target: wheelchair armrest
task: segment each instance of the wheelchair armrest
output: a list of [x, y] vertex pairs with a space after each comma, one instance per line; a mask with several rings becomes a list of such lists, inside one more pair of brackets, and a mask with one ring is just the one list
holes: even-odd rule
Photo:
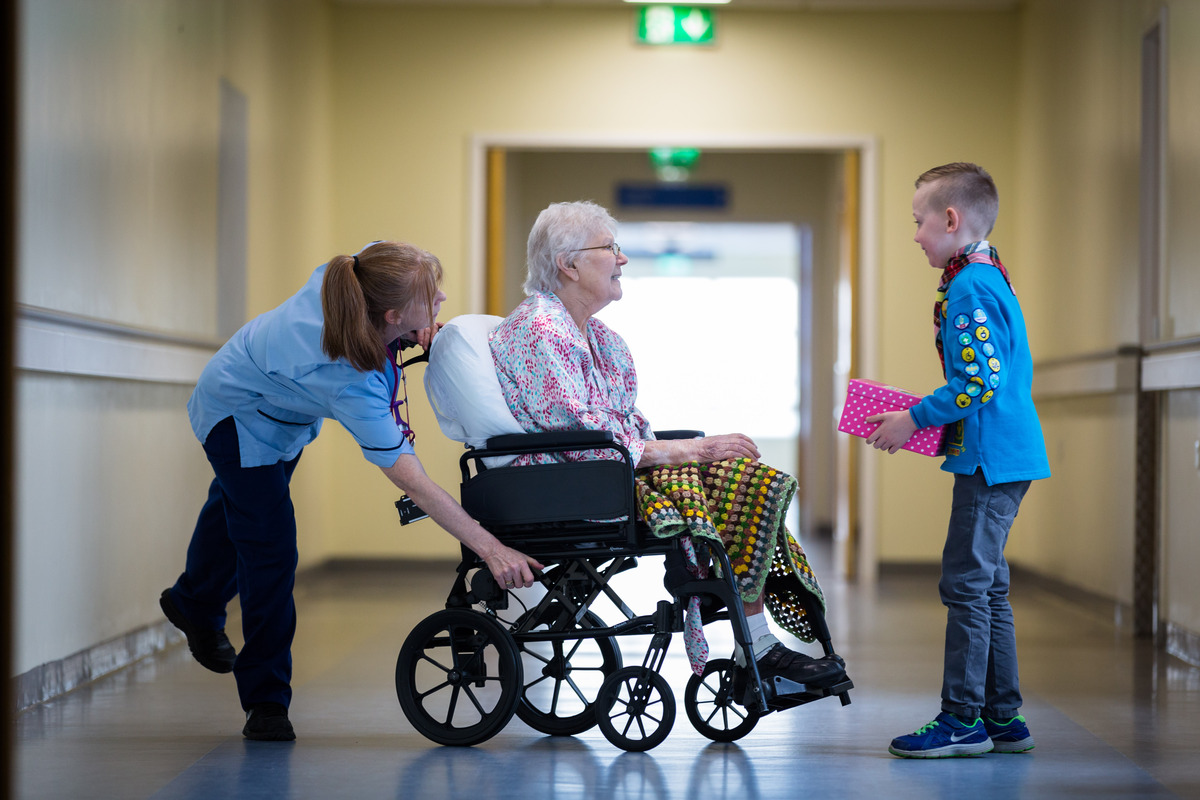
[[675, 440], [682, 439], [703, 438], [705, 434], [699, 430], [687, 430], [682, 429], [678, 430], [653, 431], [656, 439], [663, 440]]
[[597, 430], [569, 430], [514, 434], [504, 434], [487, 439], [486, 450], [519, 450], [525, 452], [536, 452], [537, 448], [566, 446], [571, 447], [583, 445], [600, 445], [614, 442], [613, 432]]

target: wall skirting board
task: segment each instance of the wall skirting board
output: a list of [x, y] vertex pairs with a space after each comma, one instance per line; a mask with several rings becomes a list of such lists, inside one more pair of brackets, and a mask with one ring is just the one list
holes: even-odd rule
[[1200, 634], [1183, 628], [1172, 623], [1164, 623], [1161, 639], [1165, 644], [1165, 648], [1168, 654], [1194, 667], [1200, 667]]
[[183, 634], [168, 622], [164, 621], [137, 629], [59, 660], [38, 666], [14, 678], [15, 710], [19, 713], [33, 706], [53, 699], [133, 664], [141, 659], [159, 652], [184, 640]]

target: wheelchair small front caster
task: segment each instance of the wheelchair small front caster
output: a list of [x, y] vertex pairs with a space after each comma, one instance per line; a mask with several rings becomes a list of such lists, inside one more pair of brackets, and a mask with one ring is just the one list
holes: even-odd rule
[[513, 716], [523, 689], [522, 665], [516, 644], [509, 632], [491, 617], [469, 609], [447, 609], [433, 614], [419, 623], [407, 637], [398, 655], [395, 680], [398, 699], [404, 714], [417, 731], [432, 741], [445, 745], [469, 746], [483, 742], [499, 732]]
[[684, 700], [686, 713], [694, 728], [710, 740], [726, 743], [735, 741], [747, 735], [755, 726], [760, 716], [758, 712], [738, 704], [734, 689], [736, 665], [732, 659], [711, 659], [706, 664], [702, 675], [691, 674], [685, 691]]
[[647, 668], [630, 666], [620, 669], [606, 679], [601, 689], [595, 705], [598, 725], [608, 741], [621, 749], [632, 752], [643, 752], [660, 744], [669, 733], [674, 722], [676, 711], [675, 699], [666, 680], [656, 672]]

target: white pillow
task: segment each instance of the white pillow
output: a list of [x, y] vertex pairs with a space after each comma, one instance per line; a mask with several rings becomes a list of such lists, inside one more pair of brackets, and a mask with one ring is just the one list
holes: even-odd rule
[[429, 362], [424, 372], [425, 389], [442, 431], [449, 438], [474, 447], [484, 447], [487, 439], [496, 435], [525, 432], [509, 410], [500, 387], [488, 341], [489, 334], [502, 322], [502, 317], [487, 315], [461, 315], [447, 322], [434, 339], [430, 349]]

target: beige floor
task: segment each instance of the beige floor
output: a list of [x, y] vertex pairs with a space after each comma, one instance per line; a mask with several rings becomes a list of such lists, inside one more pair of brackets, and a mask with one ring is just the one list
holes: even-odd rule
[[[474, 748], [438, 747], [415, 733], [399, 709], [393, 684], [398, 647], [414, 624], [439, 608], [452, 579], [448, 565], [420, 568], [329, 570], [305, 576], [297, 592], [300, 620], [295, 650], [294, 744], [246, 742], [240, 735], [241, 715], [231, 677], [208, 673], [179, 647], [18, 717], [16, 789], [20, 798], [499, 798], [925, 798], [1200, 797], [1200, 672], [1116, 631], [1110, 610], [1068, 601], [1035, 583], [1018, 580], [1014, 592], [1027, 718], [1038, 743], [1033, 753], [923, 762], [895, 759], [885, 751], [891, 737], [914, 730], [937, 714], [944, 614], [932, 574], [886, 575], [874, 589], [826, 583], [834, 641], [856, 684], [849, 707], [829, 699], [765, 717], [750, 735], [733, 745], [713, 744], [692, 729], [681, 706], [687, 671], [681, 644], [674, 643], [664, 671], [681, 705], [667, 741], [647, 753], [624, 753], [594, 729], [574, 738], [546, 738], [514, 718], [496, 737]], [[646, 559], [621, 588], [630, 604], [649, 602], [659, 594], [660, 564]], [[644, 640], [623, 640], [627, 662], [641, 657]], [[728, 645], [724, 632], [711, 636], [715, 654]]]

